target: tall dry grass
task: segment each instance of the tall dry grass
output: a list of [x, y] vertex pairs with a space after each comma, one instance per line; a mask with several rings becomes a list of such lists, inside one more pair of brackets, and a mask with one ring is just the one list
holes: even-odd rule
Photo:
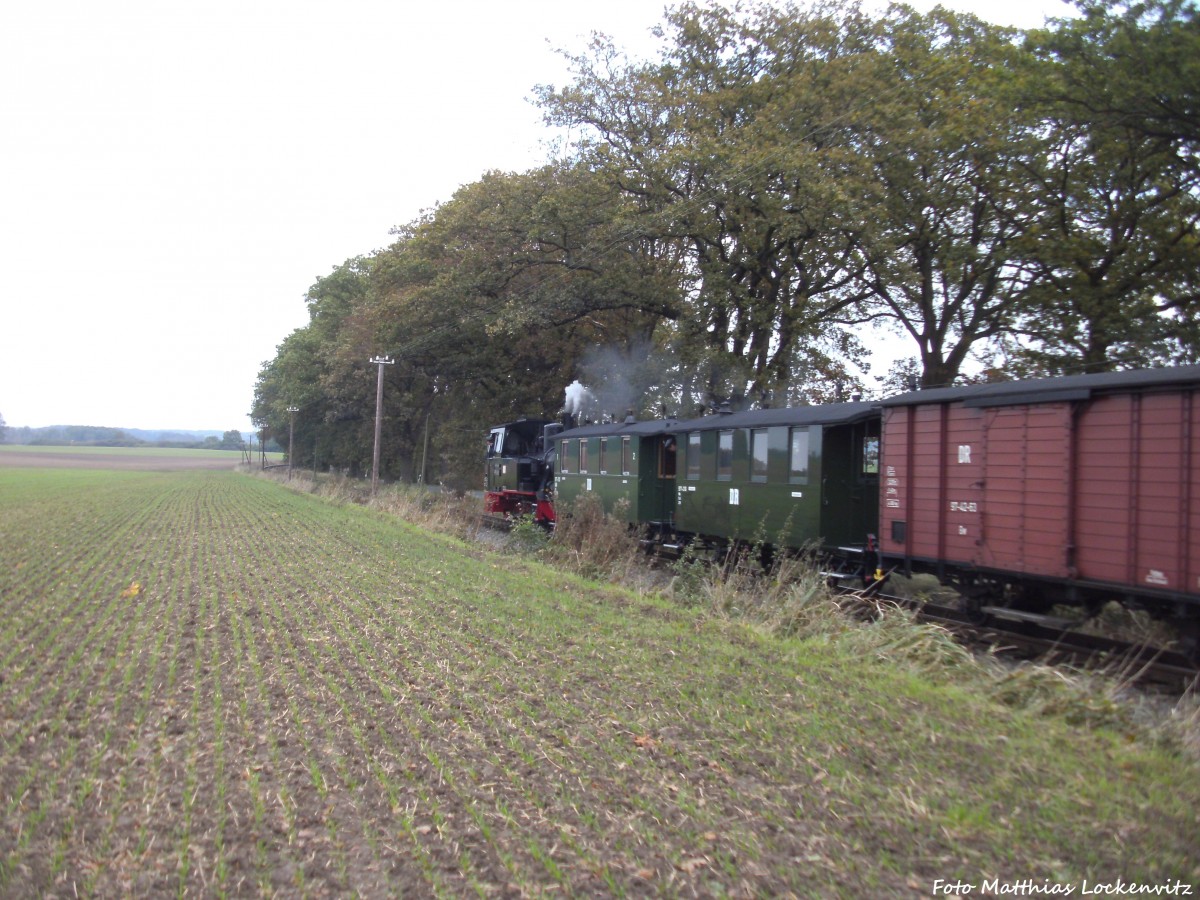
[[474, 539], [480, 529], [479, 504], [475, 499], [450, 492], [432, 490], [420, 486], [399, 484], [388, 486], [367, 501], [367, 506], [426, 528], [467, 540]]
[[639, 531], [622, 521], [626, 511], [618, 508], [612, 516], [606, 514], [599, 497], [589, 494], [583, 496], [569, 508], [562, 510], [542, 554], [549, 561], [585, 577], [621, 585], [642, 593], [657, 590], [665, 579], [650, 568], [650, 558], [641, 545]]

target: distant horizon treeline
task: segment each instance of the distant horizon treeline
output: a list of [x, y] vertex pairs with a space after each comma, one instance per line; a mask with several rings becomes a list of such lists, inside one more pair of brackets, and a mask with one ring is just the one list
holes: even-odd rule
[[0, 439], [3, 443], [26, 445], [77, 445], [107, 447], [140, 447], [151, 446], [168, 448], [241, 450], [247, 440], [239, 430], [215, 431], [183, 431], [128, 429], [100, 426], [57, 425], [37, 428], [6, 426]]

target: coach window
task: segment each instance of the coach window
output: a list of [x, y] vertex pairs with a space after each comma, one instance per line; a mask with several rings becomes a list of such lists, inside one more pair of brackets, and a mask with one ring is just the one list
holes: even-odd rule
[[609, 466], [608, 463], [608, 438], [600, 438], [599, 449], [599, 474], [607, 474]]
[[631, 464], [631, 439], [627, 436], [623, 436], [621, 446], [621, 475], [630, 475], [632, 469]]
[[686, 463], [686, 479], [691, 480], [699, 480], [701, 468], [701, 432], [690, 432], [687, 438]]
[[677, 455], [677, 443], [674, 437], [668, 436], [660, 443], [659, 466], [659, 477], [669, 479], [676, 477]]
[[587, 473], [589, 470], [589, 439], [579, 439], [579, 473]]
[[863, 451], [862, 474], [867, 475], [877, 475], [879, 471], [879, 447], [880, 441], [878, 436], [868, 436], [863, 439]]
[[768, 429], [754, 429], [751, 433], [751, 482], [761, 482], [768, 481], [768, 462], [769, 456]]
[[717, 480], [722, 481], [732, 480], [733, 459], [733, 430], [727, 430], [719, 432], [717, 460]]
[[569, 451], [570, 441], [566, 440], [560, 442], [559, 467], [561, 474], [568, 474], [570, 467], [569, 463], [570, 459]]
[[790, 483], [808, 484], [809, 457], [809, 434], [807, 429], [793, 429], [791, 433], [790, 448]]

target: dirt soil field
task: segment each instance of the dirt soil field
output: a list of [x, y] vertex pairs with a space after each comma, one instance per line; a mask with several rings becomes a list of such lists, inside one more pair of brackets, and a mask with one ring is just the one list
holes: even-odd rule
[[[1068, 879], [1107, 873], [1161, 878], [1182, 873], [1196, 846], [1196, 822], [1124, 776], [1152, 765], [1106, 749], [1117, 818], [1080, 826], [1092, 847], [1057, 837], [1025, 799], [1059, 787], [1061, 774], [1023, 766], [1023, 745], [1046, 728], [1012, 719], [1002, 741], [959, 718], [949, 696], [896, 693], [885, 674], [848, 699], [843, 676], [782, 642], [422, 533], [368, 510], [334, 507], [236, 473], [42, 471], [0, 478], [0, 786], [0, 895], [17, 897], [611, 895], [718, 896], [931, 896], [935, 879], [994, 875]], [[1088, 821], [1095, 800], [1083, 783], [1048, 800], [1057, 815]], [[1004, 817], [1014, 836], [1002, 856], [972, 829], [975, 815]], [[905, 749], [941, 740], [948, 768], [930, 772]], [[951, 830], [943, 813], [952, 803], [967, 807]], [[895, 726], [897, 702], [911, 713]], [[950, 761], [971, 758], [968, 772]]]
[[0, 467], [41, 468], [76, 468], [109, 469], [132, 471], [172, 471], [196, 469], [232, 469], [242, 461], [242, 455], [233, 451], [135, 448], [94, 448], [46, 447], [30, 448], [18, 446], [0, 447]]

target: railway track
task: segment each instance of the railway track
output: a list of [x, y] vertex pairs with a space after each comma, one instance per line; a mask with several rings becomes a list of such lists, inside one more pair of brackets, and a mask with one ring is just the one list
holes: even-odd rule
[[478, 519], [479, 523], [488, 528], [498, 531], [506, 532], [511, 531], [515, 523], [511, 518], [507, 516], [487, 513], [478, 513]]
[[862, 599], [868, 604], [889, 603], [914, 611], [919, 620], [940, 625], [967, 643], [985, 646], [1023, 658], [1037, 658], [1049, 663], [1110, 672], [1137, 684], [1154, 684], [1181, 690], [1200, 684], [1200, 665], [1183, 653], [1138, 643], [1084, 633], [1073, 629], [1074, 622], [998, 607], [982, 607], [982, 621], [956, 607], [927, 603], [887, 594], [873, 594]]

